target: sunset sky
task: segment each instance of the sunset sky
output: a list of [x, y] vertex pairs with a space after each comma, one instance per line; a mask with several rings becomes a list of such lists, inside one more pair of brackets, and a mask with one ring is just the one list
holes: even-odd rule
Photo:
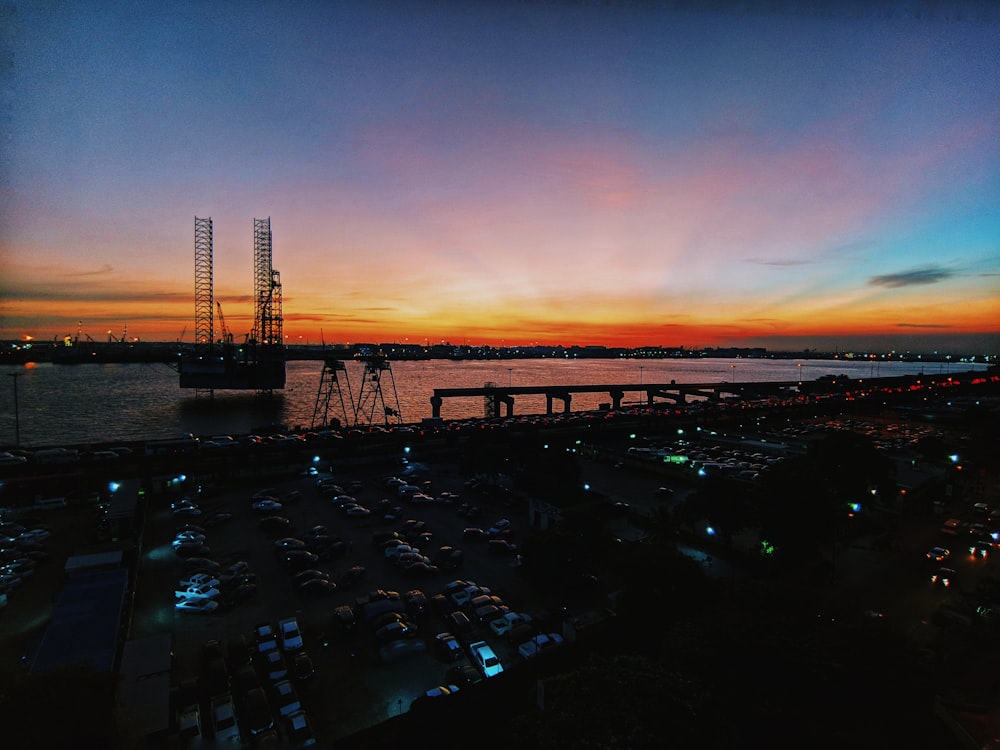
[[803, 3], [714, 2], [706, 13], [695, 2], [555, 1], [130, 2], [57, 0], [0, 5], [3, 40], [0, 177], [0, 337], [48, 340], [81, 331], [100, 341], [124, 333], [145, 340], [194, 340], [194, 216], [214, 218], [215, 296], [238, 339], [252, 327], [253, 218], [271, 217], [274, 267], [281, 273], [288, 343], [390, 341], [504, 344], [740, 346], [1000, 351], [1000, 11], [987, 2], [947, 3], [948, 13], [921, 11], [919, 3], [838, 4], [813, 12]]

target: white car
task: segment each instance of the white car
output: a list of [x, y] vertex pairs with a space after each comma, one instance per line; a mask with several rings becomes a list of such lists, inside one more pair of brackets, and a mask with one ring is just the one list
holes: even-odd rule
[[303, 647], [303, 641], [296, 618], [292, 617], [279, 621], [279, 632], [283, 651], [297, 651]]
[[470, 644], [469, 649], [472, 660], [487, 679], [503, 672], [503, 667], [499, 659], [491, 647], [484, 641], [479, 641], [474, 643]]
[[182, 579], [179, 582], [180, 587], [184, 589], [204, 586], [214, 588], [220, 586], [220, 581], [208, 573], [199, 572]]
[[196, 599], [188, 598], [175, 602], [175, 610], [181, 612], [189, 612], [205, 614], [214, 612], [218, 607], [218, 603], [209, 599]]
[[529, 615], [521, 613], [509, 612], [490, 622], [490, 628], [496, 635], [501, 636], [506, 634], [516, 625], [524, 623], [529, 624], [533, 621]]
[[211, 701], [211, 716], [215, 737], [215, 741], [219, 744], [239, 741], [239, 728], [235, 716], [235, 709], [232, 696], [228, 693], [223, 696], [218, 696]]
[[181, 589], [175, 591], [175, 597], [178, 599], [201, 599], [208, 600], [217, 598], [220, 594], [220, 590], [212, 586], [201, 584], [203, 585], [191, 586]]

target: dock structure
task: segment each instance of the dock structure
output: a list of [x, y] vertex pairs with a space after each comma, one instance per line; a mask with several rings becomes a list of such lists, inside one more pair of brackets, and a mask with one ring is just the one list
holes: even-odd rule
[[646, 404], [653, 405], [662, 400], [682, 405], [690, 399], [717, 401], [727, 398], [753, 398], [798, 393], [803, 385], [801, 381], [713, 383], [679, 384], [673, 381], [667, 383], [580, 385], [520, 386], [499, 386], [491, 384], [481, 388], [435, 388], [430, 400], [433, 418], [440, 418], [444, 399], [474, 397], [492, 401], [492, 407], [486, 411], [501, 417], [501, 406], [505, 417], [514, 416], [515, 397], [544, 395], [546, 399], [546, 414], [554, 414], [554, 402], [562, 402], [562, 412], [570, 413], [573, 393], [608, 393], [612, 410], [620, 409], [626, 394], [633, 393]]
[[[272, 240], [270, 219], [254, 219], [254, 326], [242, 344], [234, 343], [232, 335], [226, 331], [220, 305], [214, 300], [213, 234], [212, 219], [195, 217], [195, 344], [193, 350], [178, 361], [181, 388], [194, 388], [197, 395], [211, 395], [216, 390], [255, 390], [259, 393], [270, 393], [285, 386], [285, 370], [286, 354], [283, 341], [282, 291], [279, 272], [272, 267]], [[223, 327], [222, 336], [217, 338], [214, 312], [218, 306], [220, 322]]]

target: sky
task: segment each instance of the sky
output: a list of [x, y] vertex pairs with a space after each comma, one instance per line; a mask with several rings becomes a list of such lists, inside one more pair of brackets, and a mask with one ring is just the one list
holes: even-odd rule
[[194, 218], [213, 218], [214, 293], [237, 340], [253, 328], [253, 219], [270, 217], [287, 343], [427, 342], [480, 345], [763, 346], [773, 350], [844, 349], [1000, 352], [1000, 10], [990, 3], [765, 3], [628, 0], [529, 0], [278, 2], [0, 1], [0, 143], [0, 338], [48, 340], [77, 335], [194, 341]]

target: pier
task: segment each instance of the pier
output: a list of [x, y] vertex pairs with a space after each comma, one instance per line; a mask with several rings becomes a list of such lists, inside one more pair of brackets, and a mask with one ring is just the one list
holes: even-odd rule
[[572, 396], [577, 393], [608, 393], [611, 410], [619, 410], [627, 393], [634, 393], [648, 405], [654, 405], [660, 400], [683, 405], [690, 398], [715, 402], [728, 398], [763, 398], [800, 393], [804, 384], [800, 381], [770, 382], [704, 383], [680, 384], [673, 381], [669, 383], [584, 385], [520, 386], [490, 386], [478, 388], [435, 388], [430, 400], [433, 418], [441, 418], [441, 408], [446, 398], [474, 397], [493, 400], [493, 412], [500, 417], [503, 406], [503, 416], [510, 417], [514, 415], [515, 396], [544, 395], [546, 399], [546, 414], [554, 414], [554, 402], [562, 402], [562, 412], [571, 412]]

